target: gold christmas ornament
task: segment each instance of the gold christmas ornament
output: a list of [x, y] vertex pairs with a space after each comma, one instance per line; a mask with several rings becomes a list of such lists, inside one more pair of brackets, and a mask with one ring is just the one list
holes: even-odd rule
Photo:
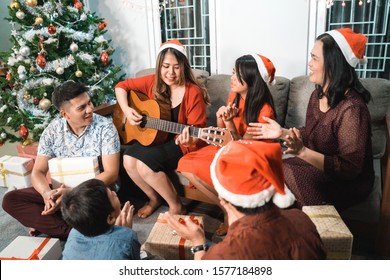
[[81, 78], [83, 76], [83, 72], [79, 70], [78, 69], [75, 73], [76, 77]]
[[10, 5], [10, 7], [12, 10], [17, 9], [21, 8], [20, 7], [19, 3], [17, 2], [15, 1], [17, 0], [13, 0]]
[[39, 16], [35, 18], [35, 25], [39, 25], [43, 23], [43, 18]]
[[37, 0], [26, 0], [26, 4], [31, 7], [35, 7], [37, 4]]
[[30, 69], [30, 73], [34, 74], [35, 72], [36, 74], [37, 70], [34, 66], [31, 66]]
[[31, 96], [31, 95], [26, 92], [23, 97], [23, 99], [27, 101], [30, 100]]
[[51, 105], [51, 101], [50, 100], [46, 98], [42, 98], [39, 103], [39, 108], [43, 110], [47, 110], [49, 109]]

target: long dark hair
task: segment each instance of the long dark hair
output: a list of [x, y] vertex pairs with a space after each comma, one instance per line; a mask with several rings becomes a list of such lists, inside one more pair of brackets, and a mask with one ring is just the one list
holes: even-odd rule
[[[241, 84], [246, 83], [248, 87], [244, 108], [244, 119], [247, 125], [251, 122], [257, 122], [260, 111], [266, 102], [272, 107], [275, 116], [276, 118], [276, 111], [274, 105], [273, 99], [268, 86], [261, 76], [256, 62], [254, 58], [250, 55], [245, 55], [238, 58], [235, 63], [236, 74], [238, 79]], [[234, 102], [237, 108], [239, 107], [239, 103], [240, 97], [238, 93], [235, 98]]]
[[173, 54], [176, 58], [178, 62], [179, 66], [181, 70], [179, 80], [179, 85], [184, 85], [187, 81], [194, 84], [198, 85], [201, 90], [203, 94], [204, 98], [206, 104], [210, 104], [210, 99], [205, 86], [197, 82], [195, 78], [188, 60], [186, 56], [179, 51], [173, 48], [166, 48], [160, 52], [157, 58], [156, 67], [156, 73], [155, 78], [154, 89], [155, 99], [161, 103], [159, 104], [166, 104], [170, 106], [171, 104], [170, 98], [171, 96], [170, 88], [166, 85], [162, 79], [161, 74], [161, 69], [166, 53], [169, 52]]
[[[325, 33], [317, 37], [323, 44], [324, 70], [324, 75], [322, 85], [315, 85], [320, 99], [324, 95], [326, 95], [328, 99], [328, 105], [332, 108], [336, 107], [339, 102], [346, 98], [345, 93], [350, 89], [354, 89], [363, 99], [367, 104], [371, 99], [371, 94], [361, 83], [356, 73], [355, 68], [350, 65], [345, 58], [341, 50], [332, 36], [327, 33]], [[323, 86], [329, 83], [325, 93], [323, 90]]]

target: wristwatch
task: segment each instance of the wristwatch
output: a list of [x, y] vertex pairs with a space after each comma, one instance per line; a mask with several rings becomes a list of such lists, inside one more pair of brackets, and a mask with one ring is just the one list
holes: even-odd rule
[[192, 254], [194, 254], [200, 251], [207, 251], [209, 247], [208, 246], [207, 244], [204, 244], [200, 245], [191, 247], [191, 249], [190, 249]]

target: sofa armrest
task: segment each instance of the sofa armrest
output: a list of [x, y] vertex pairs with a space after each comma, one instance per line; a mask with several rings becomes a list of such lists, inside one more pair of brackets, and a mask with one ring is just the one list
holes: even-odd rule
[[383, 184], [381, 205], [380, 222], [379, 227], [377, 249], [381, 256], [390, 257], [390, 111], [386, 116], [386, 151], [384, 156], [381, 161], [382, 169], [382, 180]]
[[113, 114], [114, 110], [114, 108], [116, 104], [106, 103], [104, 103], [94, 108], [94, 113], [98, 114], [102, 116], [108, 116]]

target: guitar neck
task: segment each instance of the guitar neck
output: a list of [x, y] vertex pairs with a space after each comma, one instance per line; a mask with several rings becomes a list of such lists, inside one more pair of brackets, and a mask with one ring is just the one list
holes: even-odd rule
[[[181, 134], [183, 130], [187, 125], [177, 123], [165, 120], [155, 118], [147, 116], [144, 116], [144, 119], [143, 124], [145, 120], [144, 128], [145, 127], [154, 129], [171, 133], [176, 134]], [[199, 138], [201, 130], [201, 128], [190, 126], [189, 129], [190, 136], [193, 137]]]

